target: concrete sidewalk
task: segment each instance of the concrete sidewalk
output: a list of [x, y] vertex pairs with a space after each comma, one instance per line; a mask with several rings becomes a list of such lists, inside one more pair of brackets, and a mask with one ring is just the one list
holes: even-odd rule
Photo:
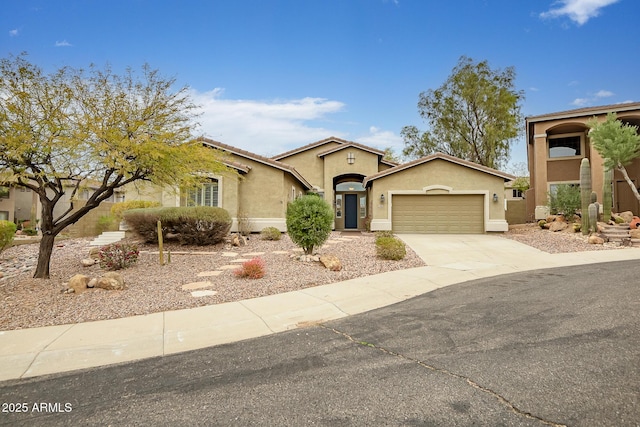
[[429, 266], [384, 273], [286, 293], [230, 303], [111, 320], [10, 331], [0, 331], [0, 380], [23, 378], [100, 366], [177, 353], [261, 336], [348, 316], [392, 304], [448, 285], [486, 277], [538, 269], [613, 261], [640, 259], [640, 248], [557, 254], [549, 254], [511, 240], [492, 235], [401, 235], [403, 239]]

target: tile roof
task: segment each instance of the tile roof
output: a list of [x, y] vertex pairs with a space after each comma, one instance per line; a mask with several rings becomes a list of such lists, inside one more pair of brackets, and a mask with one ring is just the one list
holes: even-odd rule
[[391, 168], [366, 177], [363, 181], [363, 185], [366, 187], [368, 183], [379, 178], [396, 173], [415, 166], [426, 163], [433, 160], [439, 159], [451, 162], [502, 178], [506, 181], [512, 180], [516, 178], [515, 176], [472, 162], [453, 156], [438, 152]]
[[329, 154], [348, 148], [353, 147], [382, 156], [384, 156], [385, 152], [371, 147], [370, 147], [354, 142], [346, 142], [341, 145], [336, 147], [333, 147], [325, 151], [318, 153], [317, 157], [322, 157]]
[[[202, 137], [199, 140], [203, 142], [204, 144], [220, 150], [256, 161], [289, 173], [293, 176], [308, 189], [313, 189], [312, 185], [301, 175], [296, 171], [294, 167], [285, 163], [256, 154], [245, 150], [210, 139]], [[243, 164], [239, 163], [237, 164], [241, 165]]]
[[588, 115], [604, 114], [610, 112], [619, 112], [640, 109], [640, 102], [634, 102], [632, 103], [625, 103], [606, 105], [603, 106], [587, 107], [546, 114], [526, 117], [526, 121], [527, 123], [566, 118], [577, 117]]
[[286, 157], [320, 146], [332, 142], [336, 142], [341, 144], [351, 142], [346, 140], [331, 136], [322, 140], [311, 143], [283, 153], [281, 153], [275, 156], [271, 157], [274, 160], [279, 160]]

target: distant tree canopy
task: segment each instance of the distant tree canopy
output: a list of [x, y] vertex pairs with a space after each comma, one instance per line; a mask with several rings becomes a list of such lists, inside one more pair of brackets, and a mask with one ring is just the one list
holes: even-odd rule
[[[146, 181], [161, 185], [179, 186], [192, 185], [209, 173], [221, 172], [225, 168], [214, 151], [205, 147], [194, 138], [196, 107], [189, 98], [186, 87], [173, 91], [174, 79], [164, 79], [146, 64], [139, 75], [130, 69], [118, 76], [108, 67], [102, 70], [92, 66], [87, 70], [63, 67], [50, 74], [28, 61], [25, 54], [0, 59], [0, 170], [10, 184], [31, 189], [37, 194], [42, 205], [41, 222], [42, 237], [35, 278], [49, 278], [49, 264], [55, 236], [113, 195], [117, 188], [136, 181]], [[67, 193], [72, 203], [63, 213], [54, 218], [54, 208]], [[81, 190], [89, 190], [89, 196], [83, 207], [73, 205]]]
[[604, 164], [606, 169], [614, 168], [619, 170], [630, 187], [636, 198], [640, 201], [640, 195], [636, 186], [629, 176], [625, 166], [629, 165], [631, 162], [640, 156], [640, 136], [638, 133], [638, 127], [623, 123], [617, 119], [617, 115], [612, 112], [607, 114], [606, 120], [600, 123], [595, 117], [587, 123], [590, 128], [589, 137], [594, 147], [604, 159]]
[[476, 62], [463, 55], [444, 84], [439, 89], [422, 92], [419, 97], [418, 107], [420, 115], [429, 125], [429, 129], [423, 132], [415, 126], [405, 126], [401, 132], [405, 145], [403, 152], [406, 156], [417, 158], [437, 152], [441, 152], [494, 168], [499, 168], [505, 165], [509, 157], [510, 144], [520, 133], [523, 119], [520, 111], [524, 93], [515, 89], [515, 70], [512, 66], [500, 71], [491, 69], [487, 61]]

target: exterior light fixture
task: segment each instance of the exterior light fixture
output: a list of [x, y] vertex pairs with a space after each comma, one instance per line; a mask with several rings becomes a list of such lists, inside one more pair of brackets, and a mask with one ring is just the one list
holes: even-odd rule
[[493, 195], [493, 200], [494, 202], [498, 202], [498, 196], [495, 192]]
[[380, 197], [380, 202], [383, 203], [384, 203], [385, 199], [385, 198], [384, 194], [381, 194]]

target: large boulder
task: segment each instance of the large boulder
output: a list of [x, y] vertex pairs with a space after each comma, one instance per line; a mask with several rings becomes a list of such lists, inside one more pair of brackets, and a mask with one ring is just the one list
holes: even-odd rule
[[339, 271], [343, 268], [342, 267], [340, 260], [334, 255], [322, 255], [319, 259], [322, 264], [328, 269], [332, 271]]
[[631, 229], [629, 232], [631, 238], [634, 239], [640, 239], [640, 229]]
[[548, 229], [553, 232], [556, 232], [564, 230], [568, 228], [568, 223], [560, 220], [556, 220], [556, 221], [551, 222]]
[[605, 243], [605, 241], [603, 238], [596, 235], [591, 235], [590, 237], [589, 235], [588, 242], [590, 244], [601, 244], [601, 245]]
[[95, 287], [107, 290], [121, 290], [125, 289], [125, 285], [123, 277], [119, 273], [115, 272], [106, 272], [103, 276], [99, 278], [95, 284]]
[[87, 285], [90, 281], [90, 277], [82, 274], [77, 274], [69, 279], [68, 286], [67, 284], [68, 289], [73, 289], [73, 293], [81, 293], [87, 289]]

